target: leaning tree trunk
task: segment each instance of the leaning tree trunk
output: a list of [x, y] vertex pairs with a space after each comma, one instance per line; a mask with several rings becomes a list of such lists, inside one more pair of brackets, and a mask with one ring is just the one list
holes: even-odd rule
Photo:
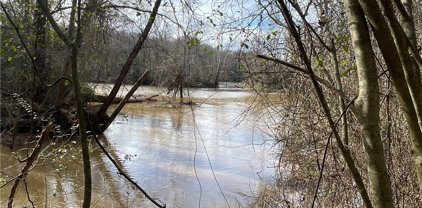
[[146, 40], [154, 22], [156, 18], [161, 2], [161, 0], [156, 0], [152, 11], [149, 17], [148, 22], [145, 27], [142, 33], [122, 68], [118, 77], [116, 80], [114, 85], [108, 97], [98, 111], [96, 115], [96, 121], [101, 120], [101, 119], [106, 112], [109, 107], [116, 96], [125, 78], [131, 67], [134, 60], [141, 49]]
[[372, 203], [373, 207], [384, 208], [393, 207], [393, 202], [391, 186], [384, 155], [380, 132], [380, 118], [379, 114], [380, 106], [378, 79], [377, 70], [374, 53], [372, 49], [371, 41], [364, 13], [357, 0], [345, 0], [345, 9], [347, 14], [353, 47], [356, 61], [359, 84], [359, 93], [355, 103], [355, 113], [358, 119], [364, 139], [364, 144], [368, 162], [367, 161], [368, 174], [372, 196]]
[[[422, 131], [422, 89], [421, 74], [418, 67], [408, 52], [413, 45], [410, 39], [401, 26], [396, 17], [391, 2], [384, 0], [379, 4], [384, 8], [383, 12], [387, 18], [386, 18], [396, 46], [398, 51], [399, 57], [403, 67], [406, 80], [409, 90], [415, 109], [421, 131]], [[405, 25], [410, 36], [413, 36], [412, 32], [414, 29], [410, 23]], [[408, 21], [412, 22], [410, 17]]]

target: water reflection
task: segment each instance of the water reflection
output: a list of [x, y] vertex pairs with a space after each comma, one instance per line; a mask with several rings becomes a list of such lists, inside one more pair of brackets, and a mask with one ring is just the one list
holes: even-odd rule
[[[165, 105], [145, 104], [130, 104], [124, 108], [122, 113], [128, 116], [126, 120], [123, 116], [118, 117], [106, 133], [107, 140], [103, 140], [108, 146], [112, 154], [124, 168], [148, 193], [164, 202], [170, 207], [198, 207], [200, 202], [202, 207], [224, 207], [228, 206], [216, 183], [215, 177], [231, 207], [246, 206], [249, 201], [242, 194], [254, 195], [265, 181], [273, 175], [273, 162], [269, 147], [272, 143], [263, 143], [271, 138], [261, 130], [266, 128], [252, 116], [239, 123], [238, 116], [248, 105], [244, 102], [251, 93], [242, 91], [221, 91], [204, 90], [191, 93], [200, 97], [215, 96], [199, 106], [175, 109]], [[77, 207], [81, 205], [83, 189], [83, 173], [78, 145], [68, 141], [69, 149], [64, 158], [51, 161], [45, 160], [46, 165], [35, 168], [30, 174], [28, 180], [31, 197], [43, 207], [46, 201], [50, 207]], [[144, 199], [139, 192], [131, 188], [125, 180], [117, 174], [116, 169], [92, 142], [91, 160], [93, 168], [94, 190], [93, 207], [102, 207], [106, 204], [112, 207], [153, 207]], [[2, 148], [1, 155], [2, 169], [8, 165], [15, 163], [7, 149]], [[27, 205], [27, 199], [23, 188], [21, 188], [16, 204]], [[10, 186], [1, 189], [1, 205], [5, 205]], [[44, 153], [56, 153], [58, 146], [63, 144], [55, 144]], [[19, 172], [18, 167], [7, 172], [11, 177]]]

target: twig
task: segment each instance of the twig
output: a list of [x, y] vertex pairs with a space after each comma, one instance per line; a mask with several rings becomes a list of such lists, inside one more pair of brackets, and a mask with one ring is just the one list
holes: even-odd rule
[[[311, 76], [309, 72], [305, 69], [291, 63], [275, 58], [270, 57], [260, 54], [259, 54], [255, 57], [262, 59], [270, 61], [286, 66], [302, 73], [308, 76], [309, 77]], [[347, 98], [343, 92], [336, 88], [326, 80], [316, 75], [314, 75], [317, 81], [325, 86], [333, 92], [339, 96], [345, 99], [347, 99]]]
[[35, 208], [34, 202], [31, 200], [30, 195], [28, 189], [28, 187], [26, 179], [24, 177], [23, 182], [24, 180], [25, 189], [27, 196], [28, 201], [30, 202], [33, 208]]
[[[208, 153], [205, 143], [203, 139], [197, 123], [193, 107], [191, 106], [190, 106], [194, 123], [194, 128], [195, 146], [195, 157], [196, 159], [197, 151], [197, 138], [195, 132], [197, 131], [204, 150], [205, 152], [206, 157], [211, 171], [215, 182], [227, 205], [230, 208], [230, 205], [218, 181]], [[200, 189], [202, 190], [202, 185], [201, 184], [199, 180], [199, 178], [196, 173], [196, 168], [195, 170], [195, 174], [198, 181], [200, 185]], [[202, 196], [202, 192], [201, 190], [200, 196], [200, 200]], [[201, 201], [199, 201], [199, 208], [201, 204]]]
[[[319, 177], [315, 191], [311, 207], [313, 208], [315, 204], [317, 197], [320, 184], [322, 180], [323, 172], [325, 165], [326, 158], [327, 152], [331, 140], [332, 134], [333, 136], [333, 131], [331, 131], [331, 132], [327, 140], [327, 141], [324, 152], [323, 159], [321, 166], [321, 171], [320, 169]], [[338, 119], [335, 124], [335, 126], [337, 126], [341, 119], [346, 113], [347, 111], [352, 105], [357, 98], [357, 96], [355, 96], [349, 103], [343, 111]]]

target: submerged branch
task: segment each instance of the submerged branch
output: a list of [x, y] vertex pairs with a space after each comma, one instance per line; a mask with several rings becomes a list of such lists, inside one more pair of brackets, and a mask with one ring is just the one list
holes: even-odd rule
[[48, 137], [50, 133], [54, 128], [56, 126], [52, 123], [49, 123], [45, 129], [44, 129], [40, 138], [37, 143], [37, 144], [34, 149], [30, 156], [25, 160], [26, 162], [25, 166], [22, 169], [20, 174], [15, 178], [14, 183], [11, 189], [10, 194], [8, 198], [8, 208], [12, 208], [13, 206], [13, 202], [14, 196], [17, 190], [17, 188], [21, 180], [24, 180], [25, 176], [27, 175], [29, 170], [33, 165], [37, 159], [41, 151], [42, 144]]
[[[150, 200], [153, 204], [160, 208], [165, 208], [166, 206], [166, 204], [163, 205], [158, 202], [154, 199], [139, 185], [123, 171], [123, 170], [112, 157], [105, 148], [100, 142], [96, 134], [93, 134], [94, 139], [95, 141], [106, 156], [113, 164], [116, 168], [117, 169], [119, 174], [121, 175], [133, 185], [140, 191], [144, 194], [146, 198]], [[89, 120], [88, 123], [89, 124], [91, 129], [93, 129], [92, 123]], [[95, 128], [99, 128], [97, 125]]]

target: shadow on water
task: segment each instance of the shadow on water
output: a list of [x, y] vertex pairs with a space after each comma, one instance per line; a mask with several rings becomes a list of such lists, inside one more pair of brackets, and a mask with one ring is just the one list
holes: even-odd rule
[[[193, 92], [202, 97], [213, 95], [208, 101], [195, 108], [185, 107], [175, 109], [166, 105], [146, 104], [129, 104], [123, 109], [122, 113], [105, 133], [106, 138], [101, 141], [107, 144], [109, 150], [131, 177], [152, 196], [159, 199], [170, 207], [197, 207], [201, 196], [201, 207], [228, 207], [214, 179], [217, 179], [221, 189], [231, 206], [245, 206], [251, 201], [243, 195], [253, 195], [274, 176], [274, 160], [270, 150], [271, 139], [265, 132], [265, 126], [252, 116], [246, 118], [240, 123], [238, 118], [248, 105], [245, 100], [252, 93], [236, 90], [216, 91], [208, 90]], [[46, 201], [50, 207], [78, 207], [82, 204], [83, 182], [83, 171], [79, 143], [74, 141], [61, 142], [57, 141], [44, 151], [37, 167], [32, 170], [27, 179], [28, 190], [31, 194], [31, 199], [40, 206], [44, 206]], [[130, 187], [123, 177], [119, 176], [116, 170], [101, 151], [92, 142], [91, 147], [91, 156], [94, 186], [93, 207], [102, 207], [106, 204], [110, 207], [152, 207], [137, 190]], [[1, 148], [1, 178], [5, 181], [18, 174], [20, 167], [5, 170], [5, 168], [17, 162], [7, 148]], [[29, 205], [23, 185], [16, 199], [16, 205]], [[1, 189], [1, 205], [5, 206], [10, 189], [10, 185]], [[26, 155], [25, 151], [20, 151], [21, 159]]]

